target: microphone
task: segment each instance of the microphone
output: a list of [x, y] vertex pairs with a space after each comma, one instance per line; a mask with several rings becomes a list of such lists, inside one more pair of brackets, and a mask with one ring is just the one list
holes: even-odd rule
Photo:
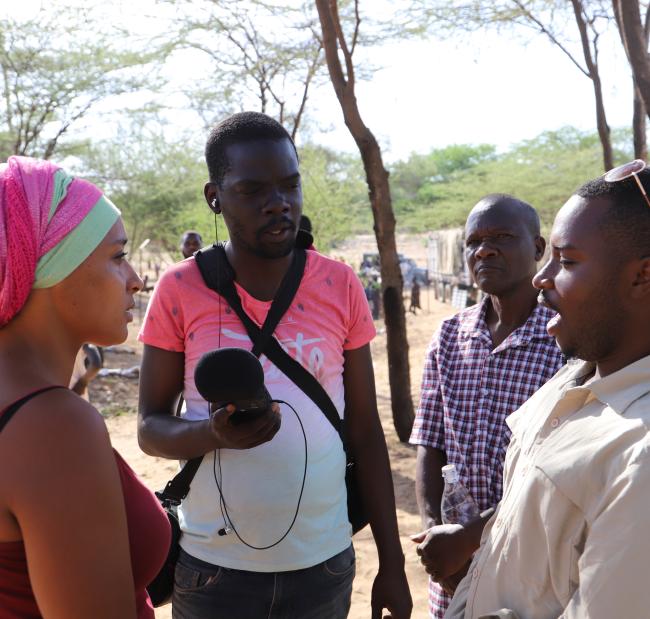
[[252, 421], [264, 413], [270, 406], [272, 401], [270, 395], [264, 385], [264, 373], [258, 358], [249, 351], [241, 348], [223, 348], [205, 353], [198, 362], [194, 374], [195, 384], [201, 396], [207, 401], [222, 406], [233, 404], [237, 409], [228, 420], [234, 425]]

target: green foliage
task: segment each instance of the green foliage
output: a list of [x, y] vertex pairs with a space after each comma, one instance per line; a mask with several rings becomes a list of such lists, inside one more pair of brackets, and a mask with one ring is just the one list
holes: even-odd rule
[[[601, 174], [601, 154], [598, 136], [567, 127], [560, 130], [545, 132], [533, 139], [521, 142], [507, 152], [498, 155], [491, 145], [454, 145], [423, 155], [416, 154], [391, 166], [391, 187], [398, 232], [425, 232], [441, 228], [462, 226], [470, 209], [483, 196], [490, 193], [509, 193], [529, 202], [538, 209], [545, 229], [549, 229], [556, 211], [582, 183]], [[122, 211], [133, 250], [147, 237], [171, 251], [176, 251], [181, 233], [188, 229], [197, 229], [208, 243], [214, 238], [214, 219], [202, 195], [207, 175], [202, 157], [202, 142], [191, 139], [173, 141], [135, 121], [131, 126], [121, 129], [116, 140], [96, 144], [81, 156], [83, 165], [79, 172], [101, 186]], [[300, 149], [300, 156], [305, 212], [312, 220], [316, 247], [323, 251], [332, 251], [339, 242], [355, 234], [370, 233], [373, 223], [363, 169], [358, 157], [308, 143]], [[616, 159], [620, 163], [633, 157], [628, 131], [616, 130], [612, 135]], [[227, 232], [220, 218], [219, 235], [221, 240], [227, 239]]]
[[336, 152], [321, 146], [309, 144], [300, 149], [300, 163], [304, 200], [303, 211], [312, 222], [316, 248], [323, 250], [327, 250], [335, 246], [336, 242], [344, 239], [353, 234], [366, 232], [372, 228], [372, 219], [363, 169], [358, 157]]
[[426, 201], [426, 195], [420, 195], [422, 191], [428, 192], [427, 188], [429, 183], [445, 181], [451, 179], [455, 173], [465, 170], [494, 157], [495, 147], [491, 145], [483, 144], [478, 146], [468, 145], [451, 145], [442, 149], [435, 150], [425, 155], [413, 154], [404, 162], [398, 162], [391, 168], [391, 186], [394, 202], [398, 203], [403, 202], [405, 207], [410, 202], [417, 202]]
[[6, 18], [0, 20], [0, 155], [17, 154], [49, 158], [58, 149], [60, 140], [68, 131], [69, 127], [78, 121], [96, 104], [107, 97], [137, 90], [151, 83], [151, 75], [144, 72], [140, 66], [153, 60], [152, 55], [133, 51], [133, 45], [126, 51], [116, 48], [111, 37], [110, 26], [93, 19], [92, 15], [85, 10], [60, 6], [55, 9], [41, 10], [35, 18], [24, 20]]
[[[88, 149], [81, 158], [83, 164], [78, 173], [99, 185], [122, 211], [132, 249], [136, 249], [144, 239], [149, 238], [171, 251], [176, 251], [183, 230], [196, 229], [207, 243], [214, 239], [214, 218], [205, 201], [202, 191], [208, 175], [201, 154], [203, 145], [192, 139], [170, 142], [161, 134], [136, 124], [120, 130], [117, 140], [98, 143]], [[304, 212], [312, 221], [316, 246], [325, 251], [352, 234], [366, 232], [372, 227], [372, 219], [368, 203], [367, 190], [360, 162], [355, 157], [335, 152], [319, 146], [308, 145], [300, 149], [304, 202]], [[223, 222], [219, 217], [219, 239], [229, 238]]]
[[[548, 131], [533, 139], [519, 143], [506, 153], [498, 155], [484, 147], [458, 146], [452, 148], [470, 151], [476, 148], [483, 149], [484, 157], [469, 159], [442, 178], [430, 174], [431, 168], [417, 176], [418, 167], [409, 165], [414, 161], [431, 160], [448, 149], [433, 152], [427, 156], [413, 156], [408, 161], [395, 164], [395, 172], [391, 177], [395, 212], [400, 232], [422, 232], [447, 227], [462, 226], [470, 209], [483, 196], [490, 193], [505, 193], [512, 194], [532, 204], [539, 211], [544, 227], [549, 228], [556, 211], [583, 182], [602, 174], [602, 158], [598, 136], [580, 131], [570, 126], [556, 131]], [[621, 162], [633, 157], [629, 132], [617, 129], [612, 135], [616, 159]]]
[[107, 194], [122, 212], [133, 252], [145, 238], [158, 241], [168, 250], [177, 249], [181, 232], [190, 228], [199, 230], [205, 240], [213, 238], [215, 228], [203, 196], [203, 187], [207, 177], [204, 163], [199, 155], [202, 151], [201, 145], [189, 139], [170, 142], [160, 133], [155, 133], [149, 129], [133, 127], [120, 130], [116, 140], [96, 143], [85, 152], [83, 175], [103, 188]]

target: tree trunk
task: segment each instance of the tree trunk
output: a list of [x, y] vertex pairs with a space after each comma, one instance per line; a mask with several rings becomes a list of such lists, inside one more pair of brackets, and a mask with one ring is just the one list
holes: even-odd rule
[[588, 35], [583, 8], [581, 0], [571, 0], [573, 7], [577, 25], [579, 30], [583, 52], [589, 76], [592, 81], [596, 103], [597, 128], [602, 147], [604, 168], [607, 171], [614, 167], [613, 154], [613, 150], [611, 144], [610, 129], [606, 119], [602, 89], [597, 60], [597, 56], [596, 37], [594, 40], [594, 54], [592, 55], [591, 47]]
[[[412, 402], [405, 313], [403, 301], [403, 283], [398, 258], [395, 237], [395, 220], [393, 212], [387, 171], [384, 167], [380, 148], [374, 136], [362, 120], [355, 95], [352, 55], [345, 41], [339, 19], [337, 0], [316, 0], [328, 68], [333, 86], [342, 109], [345, 122], [359, 149], [364, 167], [374, 221], [374, 228], [380, 259], [383, 304], [387, 337], [387, 350], [393, 421], [399, 439], [404, 442], [408, 440], [414, 419], [414, 411]], [[345, 75], [339, 56], [339, 50], [345, 60], [346, 70]]]
[[646, 113], [650, 115], [650, 61], [647, 51], [647, 38], [642, 24], [639, 5], [636, 0], [613, 0], [613, 6], [623, 43], [640, 96], [645, 106]]
[[[646, 160], [647, 156], [646, 117], [646, 108], [633, 72], [634, 99], [633, 108], [633, 134], [635, 158]], [[615, 0], [613, 3], [614, 13], [622, 43], [628, 54], [627, 49], [623, 25], [621, 20], [622, 16], [621, 8]], [[643, 37], [646, 51], [650, 34], [650, 4], [646, 10], [645, 21], [643, 28]]]
[[613, 151], [611, 143], [610, 127], [607, 122], [602, 91], [602, 87], [597, 68], [596, 73], [592, 79], [596, 104], [597, 128], [603, 151], [603, 160], [604, 170], [607, 171], [614, 167]]
[[646, 115], [646, 110], [643, 102], [635, 83], [634, 86], [634, 100], [633, 123], [633, 137], [635, 158], [645, 160], [647, 159]]

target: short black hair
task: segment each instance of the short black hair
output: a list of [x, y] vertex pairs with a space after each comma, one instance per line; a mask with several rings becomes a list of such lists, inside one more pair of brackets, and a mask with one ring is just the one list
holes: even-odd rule
[[[607, 182], [601, 177], [589, 181], [580, 187], [574, 194], [585, 199], [605, 198], [610, 202], [609, 207], [604, 213], [600, 226], [608, 238], [612, 239], [618, 252], [623, 252], [626, 258], [631, 257], [640, 258], [650, 256], [650, 208], [633, 177], [615, 182]], [[645, 189], [650, 195], [650, 168], [647, 167], [636, 175]]]
[[485, 196], [480, 199], [477, 204], [485, 201], [490, 203], [494, 206], [503, 203], [509, 203], [519, 209], [527, 227], [534, 238], [539, 237], [541, 233], [541, 227], [539, 215], [533, 206], [526, 202], [509, 194], [501, 193], [493, 193]]
[[201, 235], [198, 231], [194, 230], [188, 230], [184, 231], [180, 239], [184, 239], [190, 236], [197, 236], [198, 238], [202, 240], [202, 236]]
[[227, 147], [233, 144], [238, 143], [261, 140], [279, 140], [288, 139], [296, 151], [295, 145], [289, 133], [279, 122], [263, 113], [249, 111], [234, 114], [217, 124], [210, 132], [205, 149], [205, 156], [209, 174], [210, 182], [221, 185], [229, 164], [226, 154]]

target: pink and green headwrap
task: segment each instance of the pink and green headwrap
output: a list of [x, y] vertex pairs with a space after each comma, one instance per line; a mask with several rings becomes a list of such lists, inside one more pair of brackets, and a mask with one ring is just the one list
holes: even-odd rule
[[7, 324], [22, 308], [33, 288], [45, 288], [53, 286], [67, 277], [91, 254], [117, 220], [120, 214], [116, 207], [104, 197], [101, 191], [91, 183], [73, 177], [51, 162], [12, 155], [5, 164], [0, 164], [0, 328]]

